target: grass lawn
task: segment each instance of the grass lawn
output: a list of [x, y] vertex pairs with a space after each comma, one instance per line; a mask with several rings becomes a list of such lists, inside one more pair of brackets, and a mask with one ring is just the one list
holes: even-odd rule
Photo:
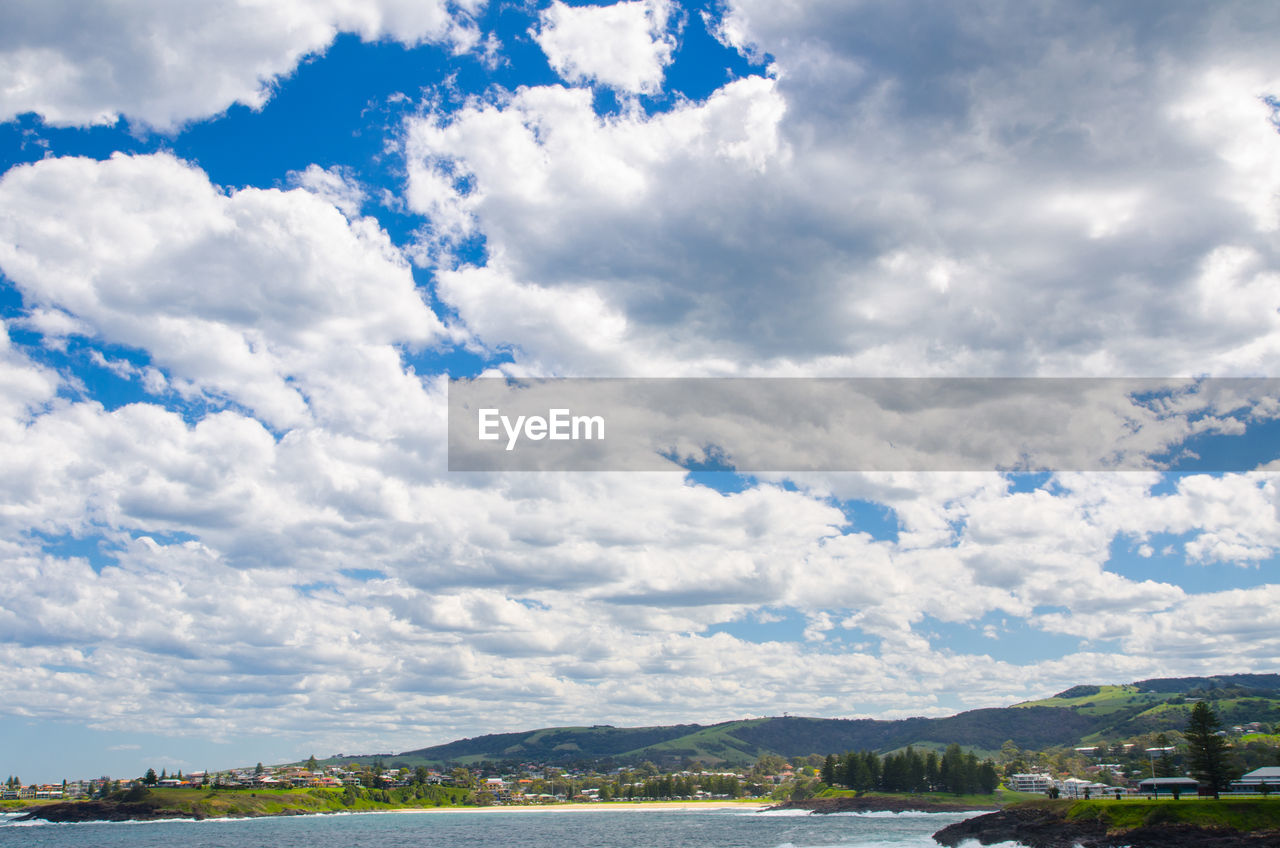
[[1280, 798], [1234, 799], [1189, 798], [1178, 801], [1141, 799], [1062, 801], [1056, 803], [1068, 805], [1066, 814], [1069, 819], [1099, 819], [1111, 829], [1125, 830], [1145, 825], [1184, 823], [1209, 828], [1231, 828], [1242, 831], [1280, 829]]

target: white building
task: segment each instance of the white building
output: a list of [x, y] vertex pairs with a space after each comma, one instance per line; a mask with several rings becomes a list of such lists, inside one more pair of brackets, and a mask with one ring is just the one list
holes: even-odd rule
[[1022, 792], [1047, 793], [1053, 782], [1051, 775], [1047, 774], [1036, 774], [1018, 773], [1008, 778], [1007, 785], [1012, 790]]
[[1239, 780], [1231, 782], [1231, 791], [1252, 792], [1260, 792], [1264, 783], [1270, 791], [1280, 792], [1280, 767], [1262, 767], [1243, 775]]
[[1115, 788], [1106, 784], [1084, 780], [1077, 778], [1069, 778], [1056, 782], [1061, 798], [1099, 798], [1104, 797], [1109, 793], [1114, 794]]

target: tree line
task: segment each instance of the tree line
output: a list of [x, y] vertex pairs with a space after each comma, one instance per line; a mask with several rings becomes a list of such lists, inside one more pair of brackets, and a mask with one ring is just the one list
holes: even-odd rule
[[941, 757], [933, 751], [922, 754], [910, 746], [901, 752], [880, 756], [872, 751], [847, 752], [841, 755], [827, 755], [821, 770], [822, 781], [830, 786], [841, 786], [860, 791], [909, 792], [945, 792], [955, 794], [991, 794], [999, 784], [999, 776], [991, 760], [980, 761], [973, 752], [963, 752], [957, 743], [947, 747]]
[[[672, 775], [668, 774], [646, 780], [640, 785], [630, 784], [618, 787], [611, 797], [640, 798], [668, 798], [691, 797], [701, 790], [713, 795], [725, 795], [736, 798], [742, 796], [744, 791], [738, 778], [731, 775]], [[603, 788], [601, 794], [602, 799], [606, 799]]]

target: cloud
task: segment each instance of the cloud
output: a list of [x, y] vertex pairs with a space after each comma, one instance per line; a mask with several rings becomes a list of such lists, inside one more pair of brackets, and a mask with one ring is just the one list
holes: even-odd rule
[[[755, 77], [728, 84], [702, 103], [684, 105], [650, 119], [642, 115], [596, 116], [589, 91], [552, 86], [520, 90], [504, 103], [472, 105], [450, 115], [436, 114], [409, 123], [405, 146], [409, 162], [408, 206], [430, 219], [436, 253], [477, 232], [489, 240], [490, 260], [483, 269], [467, 265], [438, 274], [441, 297], [455, 306], [477, 337], [519, 347], [521, 367], [612, 375], [635, 373], [641, 362], [650, 362], [650, 373], [669, 376], [716, 368], [733, 369], [733, 348], [709, 351], [706, 343], [729, 316], [713, 312], [724, 304], [699, 292], [709, 286], [729, 287], [738, 263], [728, 252], [705, 255], [721, 241], [715, 231], [727, 225], [731, 239], [748, 237], [736, 230], [740, 210], [749, 208], [764, 185], [762, 174], [787, 155], [776, 130], [785, 108], [771, 80]], [[704, 215], [703, 188], [738, 207], [733, 216]], [[555, 329], [566, 321], [600, 329], [579, 341]], [[677, 338], [676, 327], [700, 324], [700, 333]], [[685, 239], [705, 239], [706, 249], [691, 250]], [[691, 284], [689, 277], [705, 272], [709, 277]]]
[[340, 32], [356, 33], [367, 42], [387, 38], [408, 46], [429, 43], [450, 45], [455, 50], [468, 50], [480, 39], [471, 18], [484, 5], [482, 0], [408, 2], [401, 0], [353, 3], [337, 0], [243, 4], [226, 0], [178, 5], [160, 0], [113, 0], [88, 7], [76, 2], [23, 0], [5, 4], [0, 16], [0, 73], [8, 82], [0, 95], [0, 121], [33, 111], [54, 127], [111, 124], [119, 118], [168, 132], [189, 121], [217, 115], [236, 103], [261, 109], [281, 79], [291, 73], [305, 56], [323, 52]]
[[[731, 3], [721, 36], [770, 54], [773, 76], [732, 80], [698, 103], [679, 102], [666, 112], [599, 117], [586, 91], [546, 85], [409, 122], [409, 206], [427, 218], [437, 255], [459, 238], [483, 237], [489, 255], [484, 270], [465, 265], [443, 276], [441, 291], [480, 338], [516, 351], [515, 371], [576, 375], [1070, 375], [1107, 376], [1271, 373], [1280, 349], [1280, 317], [1269, 297], [1280, 269], [1274, 238], [1277, 133], [1266, 97], [1280, 90], [1280, 61], [1256, 39], [1257, 23], [1244, 5], [1198, 10], [1092, 7], [1080, 15], [1052, 3], [1010, 13], [994, 5], [921, 17], [911, 4], [791, 4]], [[573, 314], [609, 332], [572, 347], [553, 328]], [[507, 298], [520, 298], [522, 321], [508, 316]], [[460, 293], [473, 285], [490, 297]]]
[[312, 163], [302, 172], [289, 172], [289, 184], [306, 189], [336, 207], [351, 220], [360, 217], [361, 208], [367, 199], [368, 194], [348, 168], [337, 166], [326, 169]]
[[[34, 308], [71, 316], [103, 341], [146, 350], [179, 391], [238, 402], [277, 428], [299, 427], [319, 415], [333, 423], [345, 417], [350, 425], [384, 415], [386, 399], [372, 394], [376, 386], [392, 397], [414, 391], [392, 344], [422, 346], [444, 339], [445, 329], [418, 293], [409, 268], [373, 218], [347, 220], [332, 204], [308, 191], [244, 189], [226, 192], [210, 183], [204, 172], [167, 154], [133, 157], [116, 154], [106, 161], [72, 158], [52, 159], [12, 169], [0, 181], [0, 266]], [[333, 380], [337, 372], [364, 374], [362, 379]]]
[[[396, 245], [395, 227], [364, 216], [366, 187], [345, 166], [302, 166], [281, 189], [217, 187], [199, 167], [168, 154], [90, 159], [53, 156], [0, 177], [0, 268], [21, 297], [0, 328], [0, 539], [7, 594], [0, 606], [0, 698], [14, 714], [223, 738], [266, 730], [309, 747], [402, 749], [478, 733], [548, 724], [707, 721], [768, 713], [909, 715], [1009, 703], [1081, 683], [1217, 672], [1240, 656], [1263, 665], [1277, 657], [1274, 590], [1264, 569], [1280, 548], [1274, 474], [1057, 474], [1031, 484], [994, 473], [771, 474], [726, 495], [677, 474], [461, 474], [445, 472], [445, 380], [407, 365], [408, 354], [443, 344], [511, 354], [510, 374], [694, 376], [1271, 373], [1277, 350], [1274, 147], [1275, 52], [1241, 11], [1042, 6], [921, 14], [899, 4], [733, 3], [716, 32], [768, 65], [699, 99], [626, 99], [664, 86], [674, 17], [663, 4], [550, 8], [535, 35], [568, 84], [491, 89], [433, 101], [404, 126], [405, 208], [420, 217], [420, 244]], [[58, 124], [129, 119], [169, 128], [240, 102], [259, 106], [295, 63], [342, 32], [466, 46], [472, 26], [431, 6], [276, 5], [247, 17], [156, 6], [150, 31], [123, 5], [89, 13], [58, 35], [41, 9], [0, 37], [11, 70], [43, 49], [52, 72], [9, 102]], [[1113, 554], [1127, 548], [1181, 558], [1199, 574], [1256, 580], [1249, 588], [1197, 593], [1177, 568], [1154, 580]], [[1192, 432], [1228, 427], [1234, 400], [1172, 397], [1159, 412]], [[587, 49], [595, 14], [631, 20], [607, 65]], [[89, 368], [141, 383], [149, 394], [130, 404], [96, 391]], [[438, 318], [403, 254], [412, 249], [450, 322]], [[625, 108], [602, 116], [586, 83], [617, 88]], [[805, 627], [741, 627], [742, 639], [721, 630], [774, 616]], [[172, 48], [177, 66], [162, 76], [144, 64]], [[975, 648], [934, 635], [972, 626]], [[1033, 659], [1007, 638], [981, 638], [1030, 631]], [[207, 52], [183, 40], [198, 29], [210, 38]]]
[[667, 0], [640, 0], [601, 6], [569, 6], [557, 0], [541, 12], [539, 27], [531, 33], [546, 55], [553, 69], [563, 78], [572, 83], [595, 83], [633, 94], [654, 94], [661, 90], [665, 67], [671, 63], [676, 38], [667, 31], [673, 8]]
[[35, 363], [20, 350], [14, 347], [5, 322], [0, 319], [0, 425], [21, 422], [53, 400], [61, 381], [56, 373]]

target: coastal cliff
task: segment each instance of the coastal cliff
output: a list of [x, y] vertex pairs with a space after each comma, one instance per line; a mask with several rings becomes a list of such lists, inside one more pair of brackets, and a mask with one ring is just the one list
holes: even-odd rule
[[986, 845], [1012, 841], [1031, 848], [1123, 848], [1273, 848], [1280, 843], [1280, 801], [1226, 801], [1190, 800], [1182, 802], [1137, 800], [1116, 802], [1088, 801], [1030, 802], [952, 824], [934, 834], [935, 841], [948, 848], [954, 848], [968, 839]]

